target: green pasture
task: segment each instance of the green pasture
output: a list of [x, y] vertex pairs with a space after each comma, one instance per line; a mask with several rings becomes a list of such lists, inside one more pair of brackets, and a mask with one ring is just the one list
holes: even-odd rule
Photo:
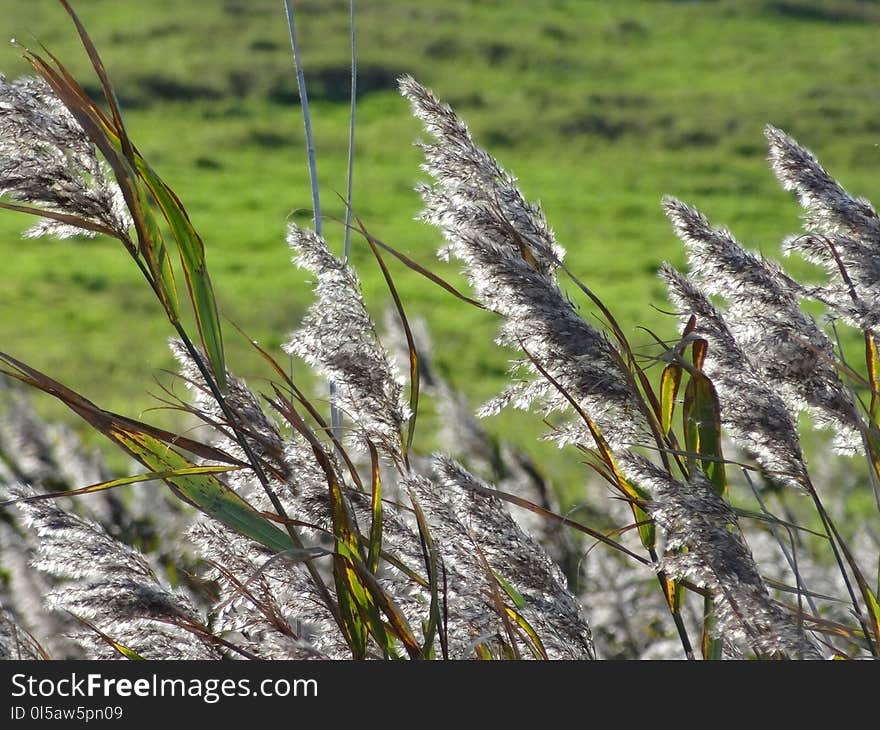
[[[776, 257], [782, 237], [799, 229], [799, 209], [768, 171], [762, 127], [769, 122], [796, 136], [851, 192], [878, 200], [880, 121], [880, 8], [872, 3], [852, 1], [683, 0], [531, 0], [527, 2], [447, 0], [385, 0], [356, 6], [360, 78], [353, 208], [374, 235], [460, 285], [455, 269], [434, 259], [440, 234], [415, 219], [420, 209], [419, 126], [396, 91], [395, 77], [410, 72], [469, 120], [475, 138], [517, 176], [527, 197], [539, 201], [567, 254], [568, 264], [612, 309], [636, 342], [649, 344], [639, 325], [672, 337], [675, 320], [657, 311], [668, 306], [654, 271], [663, 260], [682, 264], [682, 252], [659, 208], [662, 195], [671, 194], [699, 207], [715, 223], [728, 225], [746, 246]], [[94, 39], [117, 88], [130, 134], [146, 158], [179, 194], [203, 237], [221, 311], [276, 355], [312, 298], [306, 278], [291, 265], [283, 234], [287, 219], [308, 222], [311, 206], [300, 110], [281, 0], [81, 0], [73, 4]], [[125, 251], [108, 240], [22, 240], [19, 233], [33, 221], [5, 211], [0, 217], [0, 347], [110, 408], [134, 415], [146, 414], [172, 361], [165, 342], [172, 330]], [[312, 110], [324, 212], [330, 219], [343, 216], [349, 109], [348, 1], [294, 2]], [[438, 367], [477, 404], [502, 388], [510, 354], [492, 344], [497, 323], [396, 263], [390, 264], [409, 315], [429, 321]], [[0, 0], [0, 34], [28, 46], [44, 44], [92, 89], [99, 89], [67, 16], [54, 0]], [[368, 249], [356, 239], [352, 253], [369, 303], [380, 318], [388, 293]], [[267, 372], [232, 327], [226, 327], [229, 367], [258, 383]], [[490, 427], [534, 451], [539, 418], [501, 416]], [[0, 69], [9, 77], [28, 72], [17, 47], [0, 48]], [[557, 480], [571, 474], [577, 454], [542, 463]], [[341, 252], [343, 227], [328, 218], [324, 233]], [[588, 316], [593, 309], [570, 288]]]

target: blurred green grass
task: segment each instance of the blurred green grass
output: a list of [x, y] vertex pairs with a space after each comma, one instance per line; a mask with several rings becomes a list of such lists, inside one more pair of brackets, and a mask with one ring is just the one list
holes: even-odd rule
[[[517, 176], [526, 195], [541, 202], [575, 273], [608, 303], [637, 343], [649, 343], [638, 324], [670, 336], [675, 322], [655, 310], [667, 305], [654, 271], [664, 259], [681, 265], [682, 252], [659, 208], [661, 196], [669, 193], [697, 206], [716, 224], [728, 224], [745, 245], [775, 257], [782, 237], [798, 229], [798, 208], [768, 172], [762, 129], [767, 122], [780, 126], [813, 150], [851, 192], [875, 198], [880, 131], [877, 39], [879, 6], [855, 0], [795, 1], [534, 0], [530, 3], [391, 0], [357, 6], [360, 77], [354, 207], [373, 234], [457, 283], [456, 271], [432, 257], [440, 242], [437, 232], [414, 220], [418, 212], [419, 152], [412, 144], [422, 133], [395, 89], [395, 76], [411, 72], [467, 119], [477, 140]], [[310, 286], [290, 262], [283, 236], [287, 218], [308, 222], [310, 201], [301, 121], [283, 11], [279, 0], [153, 0], [81, 0], [73, 4], [92, 35], [118, 90], [130, 133], [148, 160], [181, 196], [204, 239], [221, 310], [275, 354], [311, 300]], [[0, 216], [0, 341], [2, 348], [111, 408], [136, 415], [155, 405], [148, 393], [159, 370], [173, 367], [165, 342], [170, 330], [124, 251], [106, 241], [20, 240], [19, 233], [30, 221], [10, 213]], [[294, 2], [313, 114], [324, 213], [342, 218], [348, 115], [348, 1]], [[436, 344], [435, 359], [450, 381], [479, 403], [502, 387], [510, 354], [492, 345], [496, 321], [465, 306], [402, 267], [391, 265], [409, 315], [426, 317]], [[28, 46], [41, 41], [93, 89], [97, 88], [70, 22], [55, 0], [3, 0], [0, 32]], [[353, 254], [369, 303], [378, 313], [388, 294], [368, 251], [356, 242]], [[532, 437], [543, 429], [537, 418], [518, 415], [493, 419], [489, 426], [536, 452]], [[230, 367], [247, 377], [266, 374], [245, 343], [227, 328]], [[28, 72], [15, 47], [0, 48], [0, 69], [10, 77]], [[327, 222], [327, 237], [341, 250], [342, 226]], [[572, 473], [564, 461], [550, 472], [566, 479]]]

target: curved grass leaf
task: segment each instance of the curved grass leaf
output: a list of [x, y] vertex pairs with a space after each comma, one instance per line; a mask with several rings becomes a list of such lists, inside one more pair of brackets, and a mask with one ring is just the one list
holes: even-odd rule
[[496, 580], [513, 602], [515, 608], [505, 606], [508, 614], [515, 622], [527, 635], [531, 643], [529, 647], [536, 659], [548, 659], [547, 653], [537, 633], [523, 616], [519, 613], [518, 609], [524, 608], [526, 604], [525, 600], [519, 592], [505, 579], [498, 572], [492, 571]]
[[[60, 0], [60, 2], [72, 20], [74, 24], [95, 71], [99, 79], [112, 115], [114, 123], [121, 132], [121, 136], [124, 140], [128, 139], [124, 126], [117, 98], [99, 54], [90, 37], [74, 10], [66, 0]], [[130, 149], [125, 149], [126, 155], [130, 158]]]
[[212, 367], [213, 372], [222, 393], [226, 391], [226, 374], [224, 348], [218, 310], [212, 284], [207, 269], [203, 242], [193, 226], [180, 199], [159, 177], [139, 154], [136, 153], [136, 169], [148, 188], [168, 224], [176, 242], [200, 337]]
[[526, 605], [525, 600], [519, 592], [505, 579], [500, 574], [493, 570], [494, 577], [514, 603], [516, 608], [522, 608]]
[[[424, 641], [421, 651], [421, 659], [431, 659], [434, 655], [434, 639], [441, 624], [439, 592], [438, 554], [429, 527], [427, 520], [415, 494], [409, 493], [417, 523], [422, 551], [426, 569], [431, 596], [428, 619], [423, 626]], [[448, 657], [448, 648], [445, 635], [441, 630], [440, 635], [441, 647], [444, 657]]]
[[89, 621], [77, 615], [67, 611], [68, 615], [94, 633], [103, 641], [122, 656], [127, 659], [141, 661], [145, 660], [145, 658], [132, 649], [118, 642], [102, 631]]
[[542, 376], [563, 395], [588, 428], [595, 443], [597, 452], [608, 473], [611, 483], [624, 494], [630, 504], [643, 546], [648, 550], [653, 550], [656, 539], [656, 527], [652, 519], [641, 506], [649, 496], [647, 492], [625, 478], [619, 469], [607, 442], [594, 422], [575, 400], [546, 370], [528, 351], [521, 342], [520, 347]]
[[[334, 468], [322, 444], [290, 403], [274, 404], [288, 421], [309, 443], [318, 463], [324, 472], [327, 482], [336, 547], [334, 555], [334, 580], [336, 585], [341, 627], [354, 658], [366, 658], [368, 636], [372, 635], [384, 653], [389, 656], [394, 655], [393, 636], [401, 640], [413, 659], [418, 657], [418, 646], [402, 614], [378, 583], [364, 561], [362, 550], [362, 538], [354, 517], [345, 498]], [[388, 616], [391, 626], [391, 634], [381, 618], [380, 610]]]
[[78, 228], [113, 237], [117, 237], [116, 232], [111, 229], [96, 222], [77, 216], [30, 206], [11, 203], [0, 201], [0, 208], [28, 214], [50, 219]]
[[6, 363], [7, 367], [0, 367], [0, 373], [53, 396], [102, 433], [111, 426], [136, 430], [152, 436], [165, 443], [176, 447], [204, 459], [242, 467], [249, 467], [247, 463], [233, 457], [225, 451], [189, 438], [103, 409], [73, 390], [6, 353], [0, 351], [0, 362]]
[[876, 423], [877, 419], [878, 404], [880, 406], [880, 355], [878, 351], [876, 340], [872, 332], [866, 330], [864, 334], [865, 344], [865, 350], [868, 379], [871, 392], [870, 405], [868, 409], [869, 418], [872, 423]]
[[[60, 1], [75, 25], [83, 45], [99, 80], [112, 116], [112, 125], [91, 101], [86, 94], [75, 82], [57, 58], [49, 54], [72, 88], [79, 89], [78, 97], [98, 112], [95, 116], [102, 123], [97, 130], [106, 133], [106, 139], [91, 139], [107, 157], [106, 142], [119, 149], [123, 158], [113, 165], [112, 156], [108, 157], [124, 193], [129, 189], [128, 182], [134, 188], [126, 197], [141, 240], [141, 251], [148, 259], [159, 296], [173, 322], [178, 320], [179, 310], [173, 272], [159, 228], [149, 209], [149, 204], [141, 182], [134, 173], [139, 169], [138, 161], [142, 161], [127, 133], [114, 89], [98, 52], [88, 33], [75, 12], [66, 0]], [[123, 160], [129, 164], [121, 164]], [[141, 235], [142, 231], [148, 235]]]
[[336, 542], [333, 561], [333, 572], [342, 630], [354, 658], [361, 659], [366, 657], [368, 637], [368, 630], [362, 618], [361, 604], [365, 602], [366, 593], [357, 578], [353, 564], [360, 556], [359, 538], [332, 464], [321, 444], [292, 406], [284, 413], [291, 424], [308, 441], [319, 464], [324, 472], [328, 487], [334, 538]]
[[489, 661], [494, 660], [494, 656], [492, 655], [491, 651], [486, 644], [481, 642], [475, 645], [474, 650], [476, 654], [478, 659], [484, 661]]
[[368, 241], [396, 258], [407, 267], [431, 281], [460, 300], [480, 309], [486, 309], [481, 303], [463, 294], [451, 284], [429, 270], [387, 244], [378, 239], [368, 232], [363, 223], [358, 219], [358, 232]]
[[172, 322], [179, 322], [179, 310], [173, 268], [167, 255], [165, 241], [151, 207], [158, 207], [176, 242], [201, 340], [221, 392], [226, 390], [225, 358], [218, 311], [204, 256], [204, 246], [179, 199], [152, 169], [136, 149], [127, 134], [115, 94], [101, 59], [87, 32], [66, 0], [60, 1], [73, 20], [100, 83], [111, 112], [111, 118], [107, 117], [53, 55], [46, 52], [58, 68], [53, 70], [49, 62], [34, 52], [26, 51], [25, 56], [74, 116], [109, 163], [121, 188], [138, 234], [138, 253], [144, 257], [149, 280]]
[[419, 360], [413, 335], [400, 298], [389, 271], [375, 243], [368, 236], [367, 241], [379, 265], [391, 295], [406, 338], [410, 368], [410, 409], [411, 413], [405, 442], [402, 444], [404, 461], [408, 464], [408, 455], [413, 442], [417, 420], [420, 388]]
[[492, 569], [479, 545], [473, 542], [474, 553], [478, 558], [487, 580], [489, 598], [497, 614], [501, 619], [509, 644], [499, 635], [500, 644], [510, 659], [520, 660], [521, 656], [517, 645], [516, 634], [510, 620], [508, 609], [498, 588], [499, 584]]
[[[690, 464], [700, 468], [722, 497], [728, 493], [724, 459], [721, 444], [721, 424], [719, 400], [713, 384], [701, 371], [708, 348], [706, 340], [695, 340], [692, 347], [692, 357], [696, 370], [690, 371], [685, 393], [683, 411], [683, 423], [686, 447]], [[713, 598], [706, 596], [704, 600], [701, 645], [703, 658], [707, 660], [717, 660], [722, 658], [723, 642], [715, 638], [716, 610]]]
[[383, 516], [382, 493], [382, 485], [378, 453], [372, 442], [368, 442], [371, 461], [372, 486], [371, 491], [371, 507], [372, 519], [369, 539], [367, 565], [374, 574], [378, 571], [380, 557], [382, 550]]
[[703, 629], [701, 639], [701, 647], [702, 655], [704, 660], [721, 660], [723, 657], [723, 642], [715, 637], [715, 628], [717, 624], [716, 609], [714, 600], [707, 595], [704, 599], [704, 608]]
[[[113, 121], [109, 120], [78, 83], [67, 71], [61, 62], [44, 47], [46, 53], [57, 67], [57, 71], [44, 59], [37, 54], [26, 50], [25, 57], [43, 77], [83, 128], [110, 165], [121, 189], [134, 224], [138, 239], [137, 250], [129, 248], [129, 242], [123, 241], [151, 285], [172, 323], [179, 322], [180, 312], [174, 275], [160, 226], [152, 211], [150, 194], [137, 173], [137, 160], [140, 156], [127, 135], [115, 99], [115, 95], [99, 59], [93, 60], [107, 99], [113, 109]], [[98, 55], [81, 25], [76, 21], [90, 55]], [[139, 260], [139, 255], [144, 257], [144, 263]]]
[[878, 601], [877, 594], [865, 585], [864, 592], [868, 604], [868, 608], [872, 627], [875, 633], [875, 643], [880, 643], [880, 601]]
[[672, 427], [675, 405], [675, 401], [680, 386], [682, 375], [682, 370], [680, 366], [670, 364], [663, 370], [660, 381], [661, 401], [661, 423], [664, 434], [669, 434]]
[[517, 610], [505, 605], [505, 609], [508, 615], [525, 634], [528, 638], [528, 646], [533, 655], [537, 659], [548, 660], [549, 658], [545, 648], [538, 634], [523, 616]]
[[698, 372], [692, 372], [686, 385], [683, 409], [683, 424], [685, 435], [685, 442], [691, 464], [700, 468], [723, 497], [727, 491], [724, 457], [722, 452], [720, 408], [717, 394], [713, 385], [707, 377]]
[[350, 562], [354, 570], [375, 600], [377, 605], [387, 617], [395, 637], [402, 642], [411, 659], [419, 659], [421, 649], [409, 626], [408, 622], [401, 610], [381, 587], [374, 576], [363, 562], [355, 559]]
[[[211, 474], [184, 475], [165, 478], [166, 482], [176, 496], [243, 535], [255, 540], [276, 553], [298, 548], [286, 533], [277, 528], [249, 504]], [[136, 459], [149, 468], [179, 471], [193, 466], [189, 461], [163, 443], [145, 434], [113, 430], [107, 435]]]
[[230, 471], [240, 468], [233, 466], [196, 466], [179, 469], [154, 472], [110, 480], [79, 488], [49, 493], [43, 493], [0, 502], [0, 507], [9, 506], [13, 504], [76, 496], [102, 491], [132, 484], [168, 479], [174, 477], [219, 473]]
[[[184, 450], [197, 443], [103, 410], [78, 394], [8, 355], [0, 353], [0, 360], [13, 366], [14, 370], [0, 368], [0, 372], [29, 384], [57, 398], [95, 429], [153, 472], [169, 472], [176, 475], [163, 479], [176, 496], [236, 531], [259, 542], [276, 553], [298, 547], [287, 534], [276, 527], [243, 499], [216, 478], [215, 473], [193, 473], [198, 468], [173, 447], [179, 444]], [[210, 452], [209, 446], [196, 450]]]

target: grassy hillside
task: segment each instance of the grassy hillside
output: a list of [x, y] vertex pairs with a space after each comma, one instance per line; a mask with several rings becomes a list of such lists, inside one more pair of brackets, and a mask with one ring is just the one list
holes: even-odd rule
[[[667, 306], [654, 271], [663, 259], [681, 263], [681, 250], [659, 209], [660, 197], [671, 193], [698, 206], [715, 222], [729, 224], [743, 243], [775, 257], [782, 237], [798, 228], [798, 209], [769, 173], [761, 129], [770, 121], [808, 145], [852, 192], [875, 198], [880, 132], [877, 38], [880, 8], [857, 0], [721, 0], [698, 2], [651, 0], [534, 0], [530, 3], [392, 0], [358, 7], [358, 37], [361, 68], [354, 206], [374, 234], [448, 277], [456, 273], [432, 258], [440, 241], [435, 231], [416, 221], [419, 128], [395, 90], [395, 76], [409, 71], [469, 120], [476, 138], [518, 176], [527, 195], [541, 202], [574, 271], [608, 302], [638, 342], [637, 324], [669, 334], [673, 323], [651, 307]], [[289, 215], [306, 222], [310, 203], [302, 130], [282, 5], [278, 0], [153, 0], [82, 0], [74, 4], [99, 48], [119, 93], [131, 135], [147, 157], [184, 200], [208, 247], [208, 258], [222, 310], [269, 349], [277, 350], [311, 299], [309, 287], [290, 263], [282, 232]], [[137, 414], [150, 406], [153, 375], [172, 364], [164, 341], [170, 330], [126, 254], [108, 241], [21, 241], [18, 234], [29, 221], [10, 213], [0, 215], [0, 341], [3, 349], [75, 386], [105, 405]], [[314, 116], [320, 180], [327, 215], [343, 215], [335, 193], [344, 191], [348, 109], [348, 2], [294, 2]], [[475, 403], [500, 389], [509, 356], [492, 345], [495, 323], [400, 267], [394, 268], [409, 314], [425, 316], [437, 343], [436, 360]], [[84, 55], [63, 10], [53, 0], [3, 0], [0, 33], [27, 45], [42, 42], [94, 87]], [[358, 244], [354, 253], [370, 303], [382, 307], [386, 291], [368, 253]], [[230, 327], [230, 364], [245, 376], [262, 372]], [[9, 77], [27, 72], [15, 47], [0, 48], [0, 67]], [[527, 444], [540, 425], [496, 418], [495, 428], [518, 433]], [[341, 248], [342, 228], [329, 221], [326, 234]]]

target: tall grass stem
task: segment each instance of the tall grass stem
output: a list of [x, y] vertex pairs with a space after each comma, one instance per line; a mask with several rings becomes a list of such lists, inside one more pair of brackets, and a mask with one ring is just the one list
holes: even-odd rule
[[[302, 110], [313, 207], [315, 231], [319, 237], [323, 237], [323, 229], [313, 132], [312, 130], [307, 91], [295, 25], [294, 11], [290, 0], [284, 0], [290, 40], [293, 54], [297, 84]], [[331, 427], [337, 439], [341, 437], [342, 419], [341, 411], [336, 407], [337, 391], [336, 384], [332, 381], [328, 383], [331, 408]]]
[[346, 262], [349, 260], [352, 216], [353, 184], [355, 140], [357, 96], [357, 49], [355, 23], [355, 0], [350, 1], [350, 34], [351, 56], [351, 94], [348, 151], [347, 183], [346, 200], [346, 214], [344, 234], [344, 258]]

